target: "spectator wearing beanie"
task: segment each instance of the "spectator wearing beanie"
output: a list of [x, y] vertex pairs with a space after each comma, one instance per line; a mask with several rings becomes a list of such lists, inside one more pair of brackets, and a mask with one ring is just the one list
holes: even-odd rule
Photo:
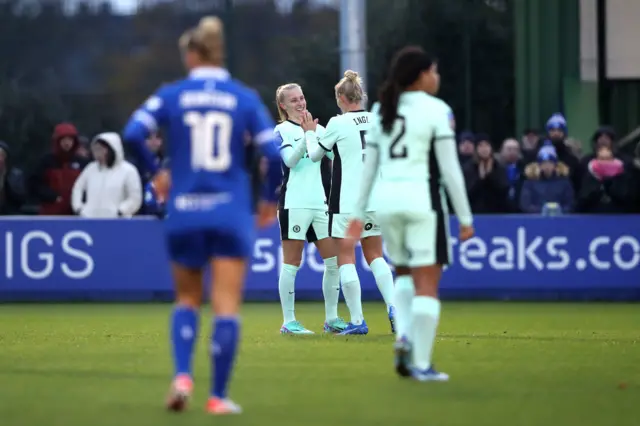
[[553, 146], [547, 145], [546, 147], [542, 147], [538, 153], [537, 163], [530, 163], [525, 170], [526, 179], [521, 190], [520, 201], [520, 208], [525, 213], [539, 214], [547, 207], [551, 206], [556, 206], [561, 209], [562, 213], [569, 213], [572, 211], [574, 202], [574, 192], [570, 181], [568, 177], [569, 173], [568, 167], [564, 163], [560, 161]]
[[547, 122], [545, 127], [547, 134], [547, 138], [539, 147], [539, 151], [542, 147], [550, 145], [554, 147], [558, 161], [564, 164], [568, 169], [570, 179], [575, 193], [580, 187], [582, 176], [582, 172], [579, 159], [575, 156], [570, 148], [565, 143], [568, 133], [567, 122], [562, 114], [556, 113], [551, 116]]

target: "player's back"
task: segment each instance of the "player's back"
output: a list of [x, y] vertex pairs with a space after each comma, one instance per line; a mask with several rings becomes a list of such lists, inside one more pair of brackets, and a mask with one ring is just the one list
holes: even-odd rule
[[241, 84], [231, 79], [186, 78], [167, 87], [162, 92], [162, 102], [166, 103], [165, 127], [169, 141], [169, 155], [172, 160], [171, 164], [172, 186], [167, 207], [169, 228], [200, 228], [208, 226], [225, 226], [234, 221], [252, 220], [252, 196], [250, 179], [246, 167], [245, 149], [249, 130], [253, 124], [251, 112], [257, 107], [257, 96]]
[[329, 205], [331, 213], [352, 213], [356, 206], [357, 199], [359, 195], [363, 171], [363, 159], [367, 132], [372, 128], [374, 120], [374, 114], [363, 110], [344, 113], [331, 119], [327, 126], [327, 133], [335, 136], [336, 142], [333, 148], [334, 155], [332, 181]]
[[382, 132], [380, 116], [376, 116], [376, 126], [371, 135], [371, 140], [378, 145], [380, 163], [379, 176], [373, 197], [379, 211], [424, 211], [434, 209], [433, 204], [441, 204], [440, 172], [433, 148], [438, 122], [443, 116], [448, 118], [450, 110], [446, 103], [437, 98], [422, 92], [405, 92], [400, 96], [397, 113], [397, 118], [390, 133]]

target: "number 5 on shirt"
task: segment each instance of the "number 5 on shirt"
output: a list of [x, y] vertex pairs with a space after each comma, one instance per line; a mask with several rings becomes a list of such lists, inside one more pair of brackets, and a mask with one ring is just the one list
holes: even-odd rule
[[193, 170], [203, 170], [209, 172], [224, 172], [228, 170], [232, 162], [230, 146], [233, 124], [231, 116], [225, 113], [213, 111], [207, 112], [203, 114], [195, 111], [190, 111], [184, 114], [184, 123], [191, 129], [191, 162]]

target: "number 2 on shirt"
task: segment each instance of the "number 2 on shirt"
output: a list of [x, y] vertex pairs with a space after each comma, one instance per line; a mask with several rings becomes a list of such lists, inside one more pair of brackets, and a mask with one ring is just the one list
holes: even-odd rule
[[401, 122], [401, 129], [399, 133], [392, 141], [389, 147], [389, 157], [392, 159], [408, 158], [408, 154], [407, 145], [406, 145], [403, 137], [406, 131], [406, 121], [404, 116], [397, 116], [397, 120]]

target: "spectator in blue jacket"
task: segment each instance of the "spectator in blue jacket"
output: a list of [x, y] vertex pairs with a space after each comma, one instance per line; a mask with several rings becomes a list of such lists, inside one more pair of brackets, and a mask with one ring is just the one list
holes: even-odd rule
[[543, 147], [552, 146], [555, 150], [558, 161], [564, 164], [568, 169], [568, 176], [573, 186], [574, 191], [578, 191], [582, 182], [582, 172], [579, 159], [575, 156], [570, 148], [566, 143], [568, 135], [568, 129], [566, 120], [563, 115], [559, 113], [554, 113], [548, 120], [545, 126], [547, 137], [539, 146], [538, 153]]
[[545, 210], [559, 210], [564, 214], [569, 213], [573, 210], [574, 200], [574, 192], [569, 176], [569, 170], [566, 164], [559, 162], [555, 149], [551, 146], [547, 146], [540, 149], [538, 156], [538, 162], [529, 164], [525, 170], [526, 179], [521, 190], [520, 201], [520, 207], [523, 212], [540, 214]]

